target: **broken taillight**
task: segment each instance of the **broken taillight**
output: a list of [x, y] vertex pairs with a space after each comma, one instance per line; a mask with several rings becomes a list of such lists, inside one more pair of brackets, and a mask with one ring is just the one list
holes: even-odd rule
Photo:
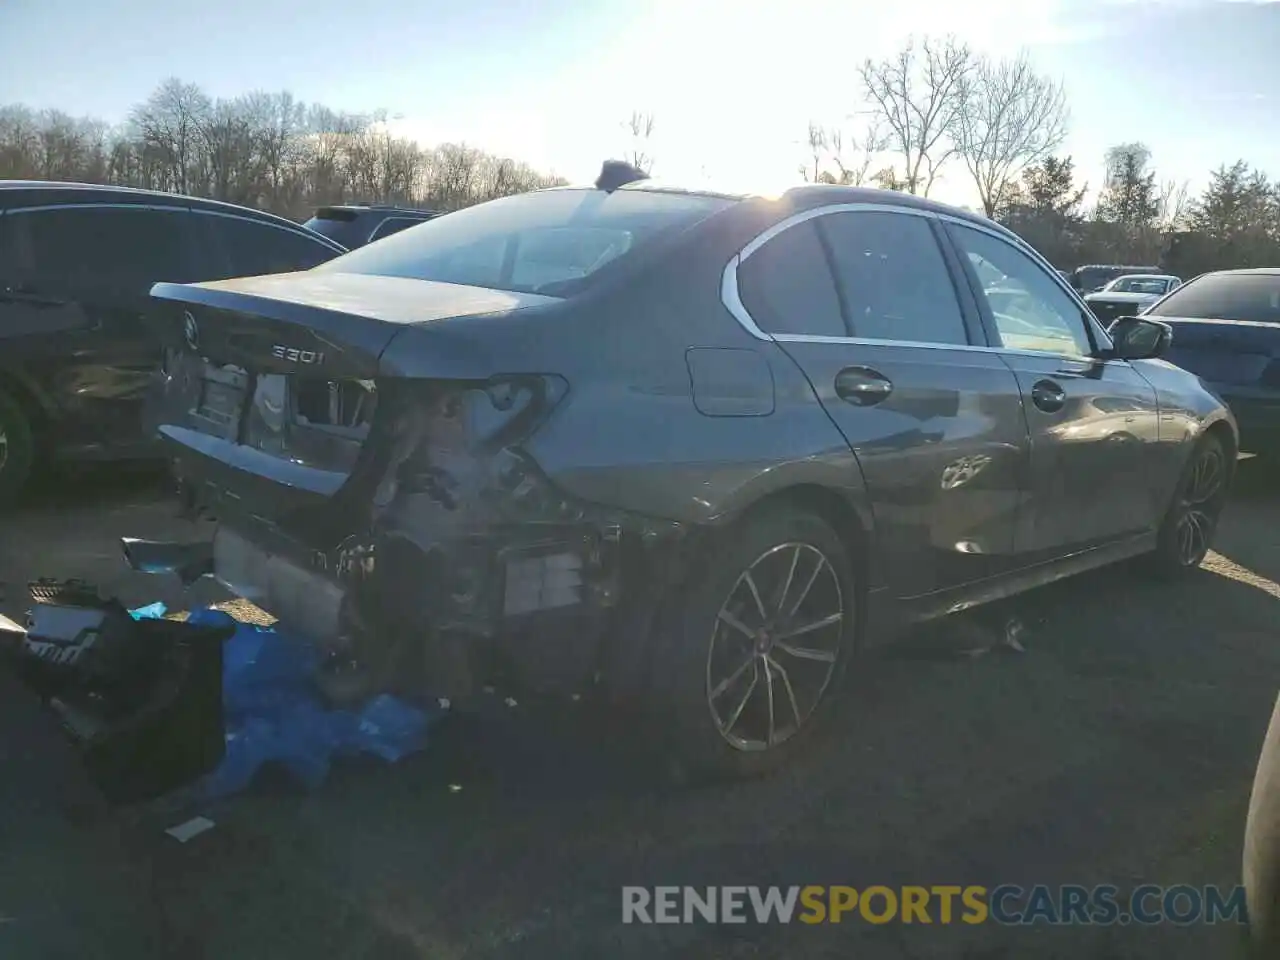
[[431, 381], [397, 392], [397, 432], [399, 436], [397, 464], [391, 475], [399, 489], [409, 492], [427, 492], [446, 506], [451, 506], [459, 487], [487, 486], [496, 481], [514, 488], [509, 472], [519, 467], [498, 454], [528, 438], [547, 418], [568, 392], [568, 383], [558, 376], [520, 376], [490, 378], [486, 381]]

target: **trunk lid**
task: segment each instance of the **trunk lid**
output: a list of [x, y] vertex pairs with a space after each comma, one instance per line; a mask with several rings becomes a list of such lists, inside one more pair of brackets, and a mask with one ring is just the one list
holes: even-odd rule
[[[361, 464], [384, 454], [374, 439], [379, 396], [389, 384], [379, 358], [405, 327], [423, 327], [452, 318], [506, 313], [556, 301], [549, 297], [411, 279], [311, 271], [190, 285], [156, 284], [151, 296], [167, 305], [157, 312], [158, 332], [165, 346], [165, 365], [148, 404], [148, 426], [166, 440], [182, 474], [213, 490], [215, 500], [230, 498], [265, 516], [281, 515], [334, 498]], [[450, 338], [442, 337], [433, 366], [446, 371], [472, 366], [460, 357], [456, 366], [449, 362]]]
[[1154, 316], [1153, 318], [1169, 324], [1174, 332], [1168, 360], [1210, 382], [1235, 386], [1267, 386], [1280, 387], [1280, 323]]

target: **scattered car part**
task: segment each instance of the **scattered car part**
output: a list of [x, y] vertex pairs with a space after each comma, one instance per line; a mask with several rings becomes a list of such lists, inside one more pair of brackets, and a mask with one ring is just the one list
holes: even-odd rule
[[136, 620], [118, 601], [101, 599], [89, 585], [75, 581], [38, 581], [29, 586], [33, 604], [25, 630], [4, 637], [5, 655], [22, 679], [56, 715], [101, 790], [112, 802], [127, 803], [152, 799], [184, 785], [215, 768], [225, 752], [222, 701], [222, 644], [231, 631], [166, 620]]

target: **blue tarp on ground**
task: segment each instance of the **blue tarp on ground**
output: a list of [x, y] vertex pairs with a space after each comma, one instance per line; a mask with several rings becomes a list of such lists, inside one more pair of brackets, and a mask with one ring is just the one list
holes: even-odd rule
[[[221, 798], [245, 789], [264, 763], [279, 762], [305, 787], [315, 788], [327, 777], [333, 755], [373, 754], [391, 763], [425, 747], [427, 730], [443, 711], [428, 712], [385, 693], [371, 699], [359, 710], [337, 710], [327, 707], [312, 682], [317, 663], [315, 648], [304, 640], [280, 630], [239, 623], [222, 611], [206, 608], [192, 612], [187, 622], [214, 626], [235, 625], [235, 634], [224, 643], [223, 692], [226, 752], [221, 764], [194, 786], [202, 800]], [[158, 603], [130, 611], [135, 618], [161, 618], [168, 611]]]

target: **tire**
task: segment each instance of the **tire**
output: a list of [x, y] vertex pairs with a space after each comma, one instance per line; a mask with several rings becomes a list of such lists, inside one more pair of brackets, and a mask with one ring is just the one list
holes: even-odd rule
[[1243, 849], [1242, 878], [1246, 891], [1251, 940], [1254, 949], [1250, 956], [1270, 958], [1280, 955], [1280, 698], [1275, 705], [1255, 770], [1246, 820]]
[[12, 396], [0, 388], [0, 508], [13, 502], [24, 488], [34, 466], [35, 454], [34, 439], [30, 421], [23, 409]]
[[1226, 503], [1232, 472], [1223, 444], [1213, 434], [1207, 434], [1198, 442], [1185, 466], [1172, 502], [1159, 531], [1157, 546], [1150, 558], [1154, 572], [1165, 577], [1178, 576], [1198, 568], [1211, 548], [1221, 512]]
[[[853, 565], [841, 540], [826, 522], [808, 511], [779, 506], [749, 515], [710, 545], [704, 570], [680, 597], [651, 664], [652, 703], [660, 709], [655, 719], [667, 736], [664, 751], [672, 773], [680, 780], [750, 777], [764, 773], [789, 760], [825, 721], [857, 643], [859, 593]], [[824, 624], [795, 637], [781, 631], [814, 623]], [[773, 728], [769, 733], [769, 695], [773, 699]], [[761, 612], [776, 614], [771, 624]]]

